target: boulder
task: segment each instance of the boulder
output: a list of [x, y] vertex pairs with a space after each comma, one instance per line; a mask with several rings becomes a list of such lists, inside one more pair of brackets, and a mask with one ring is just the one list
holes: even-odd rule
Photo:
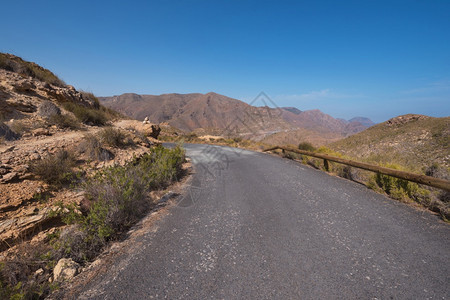
[[3, 182], [4, 183], [12, 181], [17, 178], [18, 174], [17, 172], [12, 172], [8, 173], [2, 176], [2, 179], [1, 177], [0, 182]]
[[69, 280], [76, 276], [78, 273], [80, 266], [80, 265], [69, 258], [62, 258], [64, 259], [60, 259], [54, 269], [53, 273], [53, 277], [54, 281], [64, 281]]
[[38, 110], [37, 111], [38, 115], [44, 118], [49, 118], [56, 115], [60, 115], [61, 113], [61, 111], [59, 107], [52, 102], [50, 101], [44, 101], [38, 106]]
[[18, 138], [20, 136], [15, 133], [5, 124], [1, 122], [0, 123], [0, 138], [4, 138], [6, 140], [14, 140]]

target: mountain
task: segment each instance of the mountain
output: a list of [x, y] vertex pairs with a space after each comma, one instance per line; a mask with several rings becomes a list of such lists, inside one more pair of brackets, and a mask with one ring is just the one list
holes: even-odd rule
[[327, 146], [346, 155], [369, 161], [389, 163], [390, 162], [395, 162], [408, 167], [419, 171], [436, 163], [447, 168], [450, 166], [450, 154], [449, 150], [450, 140], [450, 117], [437, 118], [421, 115], [409, 114], [396, 117], [382, 123], [373, 126], [361, 132], [341, 140]]
[[106, 106], [134, 118], [142, 120], [147, 116], [152, 123], [168, 122], [167, 123], [188, 133], [197, 129], [207, 129], [223, 135], [238, 135], [250, 138], [257, 139], [271, 133], [294, 128], [291, 124], [281, 117], [281, 113], [276, 109], [265, 107], [255, 107], [241, 101], [211, 92], [206, 94], [166, 94], [157, 96], [151, 95], [124, 94], [119, 96], [107, 97], [99, 97], [100, 102]]
[[376, 124], [371, 120], [369, 118], [363, 117], [355, 117], [347, 121], [352, 122], [358, 122], [367, 127], [370, 127]]
[[302, 111], [295, 107], [282, 107], [282, 109], [293, 113], [297, 115], [301, 113]]
[[[278, 134], [287, 136], [282, 140], [289, 140], [287, 132], [303, 129], [307, 130], [309, 138], [324, 142], [333, 141], [361, 131], [368, 128], [359, 122], [344, 122], [336, 119], [318, 110], [302, 111], [294, 107], [274, 108], [252, 106], [242, 101], [211, 92], [206, 94], [177, 94], [149, 95], [125, 94], [109, 97], [100, 97], [99, 99], [102, 104], [133, 118], [142, 120], [147, 116], [152, 123], [166, 122], [186, 132], [202, 129], [221, 135], [237, 135], [257, 140], [263, 139], [271, 135]], [[297, 134], [293, 134], [291, 140], [295, 144]]]

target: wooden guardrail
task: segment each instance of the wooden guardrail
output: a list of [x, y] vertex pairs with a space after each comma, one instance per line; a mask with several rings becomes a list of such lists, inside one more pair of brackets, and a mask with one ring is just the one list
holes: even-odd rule
[[414, 182], [442, 189], [450, 192], [450, 181], [432, 177], [431, 176], [421, 175], [403, 171], [393, 169], [355, 161], [345, 159], [325, 154], [312, 152], [298, 149], [291, 147], [276, 146], [270, 148], [264, 149], [263, 152], [271, 151], [279, 149], [313, 157], [323, 159], [325, 167], [328, 171], [328, 161], [331, 161], [366, 170]]

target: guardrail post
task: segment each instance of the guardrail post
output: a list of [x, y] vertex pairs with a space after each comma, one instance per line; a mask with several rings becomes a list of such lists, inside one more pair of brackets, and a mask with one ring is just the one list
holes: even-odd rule
[[329, 172], [330, 170], [329, 163], [327, 159], [324, 159], [324, 166], [326, 171]]

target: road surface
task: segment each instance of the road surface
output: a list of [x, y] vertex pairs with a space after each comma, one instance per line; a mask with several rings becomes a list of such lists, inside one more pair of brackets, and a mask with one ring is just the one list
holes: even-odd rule
[[188, 192], [178, 200], [178, 205], [170, 209], [170, 214], [158, 221], [156, 231], [147, 233], [141, 237], [139, 249], [133, 256], [121, 258], [122, 266], [92, 280], [78, 297], [84, 299], [327, 299], [450, 299], [450, 226], [428, 212], [418, 210], [380, 195], [359, 184], [327, 174], [295, 162], [266, 154], [224, 147], [201, 145], [186, 145], [187, 155], [192, 158], [196, 171]]

